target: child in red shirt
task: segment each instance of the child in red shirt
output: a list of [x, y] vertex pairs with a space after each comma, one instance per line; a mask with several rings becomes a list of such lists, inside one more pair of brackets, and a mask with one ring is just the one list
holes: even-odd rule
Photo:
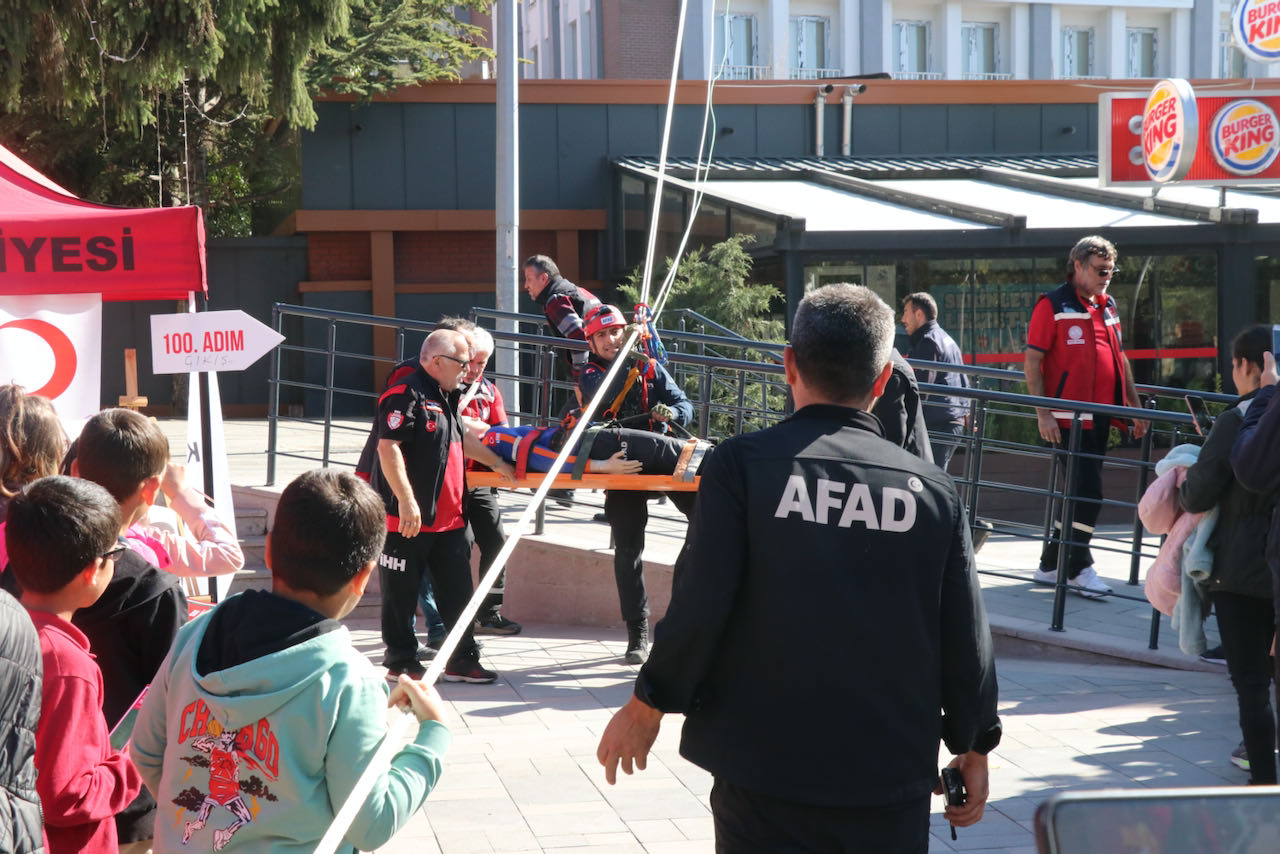
[[58, 476], [39, 479], [9, 502], [5, 535], [12, 570], [22, 588], [21, 600], [38, 632], [43, 664], [43, 686], [40, 720], [36, 734], [37, 791], [43, 808], [49, 854], [116, 854], [117, 834], [113, 816], [137, 797], [142, 780], [127, 755], [111, 747], [102, 708], [103, 690], [101, 673], [90, 652], [88, 638], [70, 622], [73, 612], [96, 602], [114, 574], [114, 561], [126, 547], [117, 543], [121, 520], [118, 504], [104, 488], [84, 480]]

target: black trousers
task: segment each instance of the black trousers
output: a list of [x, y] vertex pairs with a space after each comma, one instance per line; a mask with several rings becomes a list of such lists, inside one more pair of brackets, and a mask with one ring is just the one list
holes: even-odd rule
[[[464, 527], [447, 532], [423, 533], [409, 539], [396, 532], [389, 533], [378, 565], [382, 594], [381, 631], [386, 650], [383, 665], [389, 667], [405, 667], [415, 663], [418, 644], [413, 624], [423, 572], [429, 572], [440, 616], [450, 633], [470, 599], [473, 589], [469, 558], [470, 546]], [[474, 660], [478, 654], [470, 625], [449, 662], [460, 665]]]
[[[496, 489], [488, 486], [467, 490], [464, 500], [465, 515], [468, 520], [467, 533], [469, 539], [468, 554], [472, 543], [480, 549], [479, 573], [482, 578], [492, 565], [506, 541]], [[498, 610], [504, 602], [506, 571], [505, 566], [483, 602], [480, 612], [482, 619], [489, 612]]]
[[[606, 490], [604, 509], [614, 540], [614, 570], [623, 621], [629, 622], [645, 619], [650, 615], [642, 567], [642, 558], [648, 514], [647, 502], [651, 494], [643, 491]], [[689, 492], [672, 492], [668, 494], [673, 504], [688, 517], [696, 494]]]
[[959, 440], [964, 432], [964, 422], [956, 423], [947, 422], [930, 428], [931, 433], [936, 434], [931, 437], [931, 447], [934, 464], [946, 472], [949, 464], [958, 446]]
[[[1064, 454], [1055, 457], [1055, 467], [1058, 472], [1058, 494], [1064, 496], [1070, 474], [1074, 474], [1074, 491], [1076, 499], [1071, 534], [1067, 543], [1067, 559], [1068, 577], [1074, 579], [1085, 568], [1093, 565], [1094, 561], [1089, 546], [1102, 505], [1102, 467], [1110, 431], [1109, 419], [1094, 416], [1093, 427], [1081, 425], [1079, 454], [1069, 462]], [[1061, 516], [1059, 507], [1055, 506], [1052, 536], [1045, 543], [1040, 560], [1040, 569], [1052, 571], [1057, 569], [1059, 542], [1062, 538], [1060, 524]], [[1055, 449], [1063, 451], [1069, 446], [1067, 431], [1063, 430], [1063, 441], [1054, 444]], [[1068, 466], [1075, 471], [1069, 473]]]
[[926, 854], [929, 846], [929, 796], [903, 804], [871, 807], [825, 807], [787, 802], [716, 779], [710, 795], [715, 832], [717, 854], [854, 854]]
[[1274, 669], [1270, 654], [1270, 647], [1276, 630], [1272, 600], [1216, 590], [1211, 595], [1230, 677], [1237, 694], [1240, 727], [1250, 764], [1251, 783], [1275, 785], [1277, 781], [1277, 768], [1274, 754], [1277, 735], [1270, 690]]

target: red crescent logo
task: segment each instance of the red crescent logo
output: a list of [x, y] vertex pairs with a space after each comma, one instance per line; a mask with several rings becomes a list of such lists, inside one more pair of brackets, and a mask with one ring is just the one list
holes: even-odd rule
[[0, 325], [0, 330], [11, 327], [28, 331], [44, 339], [53, 352], [55, 363], [54, 372], [45, 385], [31, 394], [53, 400], [65, 392], [73, 381], [77, 368], [77, 356], [71, 340], [55, 325], [39, 319], [27, 318], [10, 321]]

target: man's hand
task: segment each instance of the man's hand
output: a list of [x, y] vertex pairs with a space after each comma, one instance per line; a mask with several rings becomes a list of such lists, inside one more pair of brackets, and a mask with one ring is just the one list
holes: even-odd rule
[[491, 466], [492, 470], [498, 474], [504, 480], [513, 483], [517, 482], [514, 468], [510, 463], [500, 459]]
[[448, 716], [444, 702], [434, 687], [401, 673], [397, 686], [392, 690], [388, 700], [388, 707], [399, 707], [412, 712], [420, 723], [427, 720], [434, 720], [448, 725]]
[[1036, 409], [1037, 422], [1040, 436], [1046, 441], [1056, 443], [1061, 443], [1061, 432], [1056, 420], [1047, 409]]
[[399, 500], [399, 526], [398, 531], [403, 537], [411, 538], [417, 535], [421, 530], [422, 519], [420, 507], [414, 498], [410, 497], [406, 500]]
[[676, 412], [670, 405], [659, 403], [650, 409], [650, 416], [654, 421], [664, 423], [672, 420], [676, 417]]
[[624, 452], [619, 451], [606, 460], [591, 460], [588, 465], [588, 471], [595, 473], [608, 474], [637, 474], [643, 469], [643, 463], [638, 460], [629, 460], [624, 458]]
[[1142, 438], [1149, 430], [1151, 421], [1145, 420], [1135, 420], [1133, 422], [1133, 433], [1135, 438]]
[[[965, 827], [973, 825], [982, 818], [989, 795], [989, 781], [987, 756], [972, 751], [954, 758], [948, 767], [958, 768], [962, 774], [967, 794], [966, 803], [962, 806], [945, 806], [944, 815], [949, 823], [957, 827]], [[942, 786], [940, 781], [934, 790], [934, 794], [942, 794]]]
[[1275, 356], [1269, 351], [1263, 351], [1263, 370], [1260, 378], [1262, 386], [1275, 385], [1280, 381], [1280, 376], [1277, 372], [1277, 368]]
[[616, 713], [606, 727], [597, 750], [597, 759], [604, 767], [607, 782], [611, 785], [616, 784], [616, 773], [620, 762], [624, 773], [633, 774], [633, 762], [636, 769], [643, 770], [647, 767], [647, 756], [659, 732], [662, 713], [644, 703], [633, 695], [625, 706]]

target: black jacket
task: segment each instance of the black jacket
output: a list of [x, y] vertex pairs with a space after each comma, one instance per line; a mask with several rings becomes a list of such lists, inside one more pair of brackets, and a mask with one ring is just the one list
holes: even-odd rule
[[377, 448], [380, 439], [389, 438], [399, 441], [409, 483], [421, 511], [423, 527], [429, 527], [435, 520], [438, 499], [447, 467], [450, 444], [462, 442], [461, 422], [456, 413], [461, 391], [446, 392], [419, 364], [410, 372], [402, 373], [408, 362], [398, 366], [388, 378], [389, 386], [379, 398], [378, 411], [356, 469], [356, 474], [368, 480], [382, 498], [390, 521], [399, 519], [398, 500], [382, 474]]
[[35, 787], [35, 735], [39, 719], [42, 691], [42, 662], [38, 636], [23, 607], [8, 592], [0, 591], [0, 851], [27, 854], [43, 851], [41, 806]]
[[883, 440], [876, 420], [860, 410], [824, 405], [805, 407], [779, 426], [725, 440], [705, 464], [686, 543], [675, 567], [671, 603], [635, 685], [636, 697], [662, 711], [686, 715], [680, 753], [726, 782], [795, 802], [827, 806], [875, 806], [926, 797], [936, 782], [939, 738], [955, 753], [991, 750], [999, 741], [996, 676], [989, 628], [977, 578], [966, 515], [952, 480], [936, 467]]
[[[1280, 490], [1280, 430], [1280, 405], [1270, 405], [1277, 394], [1277, 386], [1266, 386], [1259, 391], [1247, 413], [1231, 450], [1231, 464], [1237, 479], [1246, 489], [1261, 493], [1274, 493]], [[1266, 546], [1266, 558], [1272, 574], [1273, 599], [1277, 612], [1280, 616], [1280, 504], [1272, 512]]]
[[1218, 417], [1204, 443], [1197, 462], [1190, 467], [1180, 491], [1181, 505], [1190, 512], [1205, 512], [1216, 506], [1220, 512], [1209, 543], [1213, 551], [1213, 569], [1208, 588], [1269, 600], [1273, 593], [1270, 573], [1265, 558], [1265, 551], [1270, 517], [1278, 496], [1275, 492], [1259, 493], [1248, 490], [1237, 480], [1231, 468], [1230, 451], [1245, 418], [1239, 403], [1253, 399], [1253, 394], [1244, 397]]
[[[75, 612], [71, 621], [89, 638], [91, 650], [102, 672], [104, 689], [103, 712], [109, 729], [115, 726], [145, 687], [151, 682], [169, 651], [177, 631], [188, 619], [187, 602], [178, 577], [156, 568], [135, 552], [127, 549], [116, 562], [114, 575], [103, 594], [94, 604]], [[145, 786], [134, 801], [115, 818], [120, 843], [150, 839], [154, 836], [155, 802]]]
[[891, 376], [881, 397], [877, 399], [871, 411], [880, 420], [885, 438], [927, 462], [932, 462], [933, 457], [920, 395], [914, 371], [895, 348], [891, 353], [893, 365]]
[[[906, 358], [951, 364], [963, 364], [963, 357], [959, 347], [954, 340], [935, 320], [924, 323], [910, 336], [911, 346]], [[968, 411], [961, 397], [933, 394], [924, 396], [924, 416], [929, 429], [942, 429], [954, 424], [963, 422]], [[944, 385], [960, 390], [968, 387], [968, 381], [963, 373], [923, 369], [923, 374], [916, 377], [920, 382]]]

